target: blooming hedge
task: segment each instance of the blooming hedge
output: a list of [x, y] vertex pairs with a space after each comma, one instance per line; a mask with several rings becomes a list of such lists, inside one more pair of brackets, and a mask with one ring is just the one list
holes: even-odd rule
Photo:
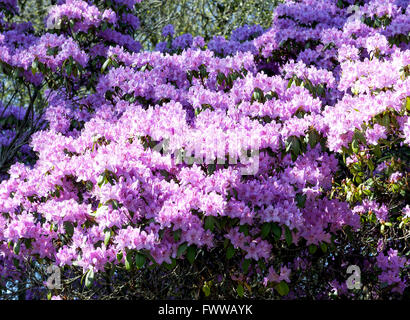
[[[276, 8], [271, 28], [264, 30], [259, 26], [244, 26], [235, 30], [230, 39], [215, 37], [209, 42], [189, 34], [176, 35], [172, 25], [164, 27], [163, 38], [154, 52], [144, 51], [133, 37], [140, 24], [133, 11], [140, 1], [97, 1], [67, 0], [50, 9], [43, 34], [36, 33], [29, 24], [10, 22], [19, 9], [14, 1], [0, 1], [0, 8], [6, 12], [0, 23], [0, 61], [4, 74], [36, 89], [48, 102], [42, 119], [48, 123], [31, 136], [30, 145], [23, 150], [34, 163], [18, 157], [0, 186], [0, 286], [7, 287], [11, 281], [23, 281], [34, 267], [54, 265], [63, 269], [63, 277], [70, 278], [75, 271], [82, 273], [87, 290], [101, 289], [103, 276], [108, 274], [113, 286], [132, 275], [154, 272], [164, 267], [184, 278], [189, 270], [205, 268], [196, 285], [204, 296], [220, 297], [223, 290], [229, 296], [333, 299], [344, 297], [367, 299], [408, 296], [410, 143], [410, 7], [405, 0], [340, 1], [326, 0], [287, 1]], [[346, 287], [348, 265], [358, 265], [361, 270], [361, 288], [350, 290]], [[4, 120], [0, 138], [0, 144], [9, 145], [14, 130]], [[48, 291], [45, 285], [30, 289], [29, 296], [44, 297]], [[19, 121], [19, 108], [14, 106], [3, 116]], [[177, 296], [176, 289], [168, 295]]]

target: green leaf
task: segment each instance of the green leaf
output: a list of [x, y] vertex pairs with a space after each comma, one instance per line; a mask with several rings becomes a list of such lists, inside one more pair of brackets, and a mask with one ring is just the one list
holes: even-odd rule
[[309, 245], [308, 249], [311, 254], [314, 254], [317, 250], [317, 246], [313, 244]]
[[321, 249], [323, 253], [326, 253], [328, 248], [326, 243], [322, 242], [320, 245]]
[[146, 259], [145, 255], [144, 255], [140, 253], [136, 253], [135, 259], [136, 267], [139, 269], [143, 267], [146, 261]]
[[228, 260], [232, 258], [234, 256], [235, 250], [232, 244], [231, 244], [227, 247], [226, 256]]
[[14, 242], [13, 251], [17, 256], [19, 254], [21, 245], [21, 239], [19, 239], [15, 244]]
[[225, 238], [224, 243], [223, 247], [224, 245], [224, 249], [226, 249], [229, 244], [229, 239]]
[[285, 151], [286, 153], [290, 151], [292, 147], [293, 140], [289, 137], [285, 144]]
[[152, 262], [150, 266], [149, 264], [149, 268], [153, 266], [154, 266], [158, 265], [156, 261], [152, 256], [149, 251], [145, 251], [144, 254], [148, 259]]
[[66, 72], [69, 77], [72, 73], [72, 65], [71, 63], [67, 63], [66, 68]]
[[31, 67], [32, 74], [35, 75], [38, 71], [38, 64], [37, 60], [34, 60]]
[[300, 208], [304, 208], [305, 206], [306, 198], [307, 198], [306, 194], [302, 194], [298, 193], [297, 195], [296, 193], [295, 199], [297, 203], [297, 206]]
[[182, 230], [178, 229], [179, 230], [174, 231], [173, 236], [175, 242], [178, 242], [179, 241], [181, 236]]
[[294, 136], [287, 138], [287, 140], [285, 146], [285, 151], [287, 152], [291, 151], [291, 152], [293, 156], [297, 156], [300, 153], [301, 149], [300, 143], [298, 138]]
[[92, 285], [94, 281], [94, 276], [95, 278], [94, 272], [91, 268], [87, 273], [85, 280], [85, 286], [88, 288], [90, 288]]
[[354, 239], [353, 238], [352, 227], [350, 226], [346, 226], [344, 229], [345, 232], [347, 236], [350, 241]]
[[210, 288], [207, 284], [202, 287], [202, 291], [203, 291], [206, 297], [208, 297], [210, 294]]
[[205, 219], [205, 227], [204, 225], [205, 230], [208, 230], [213, 231], [215, 222], [215, 218], [212, 216], [207, 216]]
[[277, 291], [281, 296], [285, 296], [289, 293], [289, 289], [288, 284], [284, 281], [282, 280], [280, 283], [275, 286], [275, 288]]
[[105, 174], [101, 175], [100, 175], [97, 180], [97, 185], [100, 187], [106, 183], [108, 183], [108, 180]]
[[264, 100], [264, 95], [263, 91], [259, 88], [255, 88], [252, 96], [252, 102], [254, 101], [263, 102]]
[[58, 53], [59, 49], [58, 51], [58, 47], [51, 47], [47, 48], [46, 54], [49, 56], [53, 56], [55, 57]]
[[241, 299], [244, 295], [244, 288], [242, 284], [238, 284], [238, 285], [236, 290], [240, 298], [241, 296]]
[[246, 236], [250, 235], [249, 234], [249, 230], [248, 226], [244, 224], [245, 225], [241, 225], [239, 228], [239, 231], [245, 235]]
[[246, 273], [247, 275], [248, 271], [251, 261], [250, 259], [245, 259], [242, 264], [242, 268], [245, 275]]
[[261, 231], [261, 235], [262, 239], [265, 239], [269, 234], [271, 230], [271, 224], [269, 223], [264, 223], [262, 226]]
[[106, 69], [112, 62], [111, 58], [108, 58], [104, 63], [101, 68], [101, 73], [105, 73], [104, 72]]
[[105, 232], [104, 245], [107, 246], [111, 238], [111, 230], [108, 230]]
[[264, 271], [266, 270], [266, 265], [264, 261], [260, 259], [259, 261], [258, 259], [258, 265], [261, 270]]
[[217, 76], [217, 83], [220, 85], [223, 83], [226, 77], [225, 76], [223, 73], [219, 72]]
[[238, 200], [238, 191], [235, 189], [231, 189], [233, 194], [236, 200], [237, 198]]
[[32, 247], [32, 245], [31, 244], [33, 239], [24, 239], [23, 241], [25, 246], [27, 249], [31, 249]]
[[288, 83], [287, 88], [290, 88], [292, 84], [293, 80], [293, 78], [290, 78]]
[[118, 210], [120, 207], [119, 202], [117, 200], [113, 199], [109, 202], [111, 202], [112, 207], [114, 210]]
[[289, 247], [292, 243], [292, 235], [290, 230], [288, 226], [285, 226], [285, 239]]
[[374, 162], [373, 164], [372, 160], [368, 160], [367, 164], [370, 171], [373, 172], [375, 168], [374, 166]]
[[195, 245], [192, 245], [187, 248], [187, 252], [186, 256], [188, 260], [191, 264], [193, 264], [196, 256], [197, 249]]
[[131, 270], [133, 263], [132, 261], [133, 255], [132, 251], [128, 251], [128, 253], [126, 254], [125, 261], [125, 265], [127, 271]]
[[359, 146], [358, 141], [357, 139], [353, 139], [351, 146], [352, 144], [352, 150], [354, 153], [358, 153], [359, 151]]
[[360, 141], [363, 145], [366, 145], [367, 143], [366, 139], [363, 133], [364, 132], [358, 131], [356, 131], [354, 135], [355, 135], [356, 140]]
[[383, 116], [382, 121], [382, 125], [388, 128], [390, 124], [390, 117], [388, 113], [387, 113]]
[[278, 225], [277, 223], [272, 223], [271, 225], [272, 231], [274, 235], [276, 241], [278, 241], [280, 238], [282, 234], [282, 230]]
[[167, 269], [171, 271], [172, 270], [175, 268], [176, 264], [176, 259], [171, 259], [171, 263], [170, 264], [166, 263], [164, 263], [164, 265]]
[[363, 189], [363, 193], [368, 196], [371, 196], [372, 195], [372, 191], [368, 189]]
[[16, 258], [14, 257], [12, 258], [13, 264], [17, 270], [19, 267], [19, 260]]
[[315, 132], [310, 132], [308, 138], [309, 143], [312, 149], [313, 148], [314, 148], [319, 141], [319, 137], [317, 133]]
[[177, 254], [178, 259], [180, 257], [184, 254], [188, 247], [187, 243], [184, 243], [182, 244], [178, 247]]
[[67, 221], [64, 222], [64, 227], [66, 234], [70, 237], [72, 237], [74, 232], [74, 227], [72, 223], [73, 222]]
[[216, 168], [216, 164], [209, 164], [207, 168], [208, 172], [208, 175], [211, 175], [215, 172]]
[[203, 65], [200, 65], [199, 69], [201, 78], [204, 79], [208, 77], [208, 73], [206, 69], [206, 66], [202, 64]]
[[380, 158], [382, 155], [380, 145], [376, 145], [373, 150], [373, 151], [376, 156], [376, 157]]
[[77, 78], [78, 76], [78, 70], [75, 64], [73, 67], [73, 71], [72, 74], [75, 75], [73, 76]]

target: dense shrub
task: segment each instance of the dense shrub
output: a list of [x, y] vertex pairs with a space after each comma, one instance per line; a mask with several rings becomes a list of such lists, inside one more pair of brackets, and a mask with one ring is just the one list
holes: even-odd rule
[[[140, 1], [85, 2], [80, 0], [67, 0], [52, 8], [46, 21], [47, 31], [38, 35], [27, 25], [7, 22], [18, 9], [11, 1], [0, 1], [6, 14], [1, 23], [0, 59], [5, 75], [32, 88], [48, 102], [44, 115], [37, 115], [48, 123], [33, 134], [29, 145], [36, 156], [35, 163], [20, 159], [9, 168], [7, 178], [0, 185], [0, 285], [13, 292], [15, 283], [27, 299], [57, 295], [62, 298], [148, 298], [249, 297], [256, 298], [372, 299], [408, 297], [410, 128], [409, 46], [410, 16], [408, 1], [348, 1], [316, 0], [290, 1], [275, 8], [271, 29], [246, 25], [234, 31], [229, 39], [215, 37], [208, 42], [188, 34], [176, 36], [171, 25], [163, 29], [163, 40], [154, 51], [144, 51], [131, 35], [138, 26], [134, 12]], [[62, 269], [63, 289], [49, 291], [44, 284], [48, 265], [57, 265]], [[361, 288], [350, 290], [346, 287], [348, 265], [358, 265], [361, 270]]]

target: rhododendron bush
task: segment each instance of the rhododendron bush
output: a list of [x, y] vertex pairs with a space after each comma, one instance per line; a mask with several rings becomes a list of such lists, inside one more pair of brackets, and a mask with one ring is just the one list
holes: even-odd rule
[[[0, 1], [0, 61], [4, 78], [16, 80], [30, 90], [32, 99], [25, 107], [9, 106], [1, 116], [0, 146], [7, 148], [18, 141], [12, 124], [35, 118], [39, 124], [9, 163], [0, 188], [0, 288], [9, 293], [16, 285], [27, 299], [53, 297], [69, 299], [144, 297], [149, 298], [221, 298], [238, 297], [280, 299], [376, 299], [409, 297], [410, 157], [410, 6], [407, 0], [338, 1], [328, 0], [287, 1], [274, 9], [272, 26], [266, 30], [259, 26], [241, 25], [228, 39], [215, 36], [210, 42], [192, 34], [176, 34], [172, 24], [163, 29], [163, 38], [154, 51], [145, 51], [133, 37], [140, 26], [134, 10], [140, 1], [125, 0], [99, 1], [65, 0], [50, 9], [41, 33], [32, 29], [29, 23], [15, 21], [19, 8], [15, 1]], [[61, 287], [52, 289], [46, 286], [48, 266], [61, 269]], [[347, 287], [348, 266], [360, 267], [360, 284], [353, 289]], [[47, 104], [41, 112], [34, 107], [39, 98]]]

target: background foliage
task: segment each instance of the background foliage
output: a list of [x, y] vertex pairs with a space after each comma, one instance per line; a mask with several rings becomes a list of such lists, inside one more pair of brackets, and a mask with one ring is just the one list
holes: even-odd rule
[[[268, 178], [292, 179], [292, 170], [308, 175], [313, 167], [325, 183], [316, 190], [308, 178], [282, 183], [296, 189], [276, 195], [275, 205], [291, 201], [292, 210], [323, 219], [323, 225], [317, 224], [318, 234], [306, 232], [312, 241], [307, 243], [306, 234], [296, 241], [297, 229], [290, 230], [285, 222], [239, 223], [239, 217], [206, 215], [208, 211], [188, 213], [185, 218], [199, 216], [206, 232], [214, 233], [218, 245], [208, 250], [194, 245], [188, 246], [180, 229], [164, 228], [157, 235], [178, 253], [167, 263], [149, 265], [150, 251], [125, 250], [117, 253], [118, 263], [107, 262], [103, 271], [83, 270], [95, 262], [83, 252], [100, 253], [102, 247], [112, 249], [124, 227], [103, 229], [104, 238], [80, 248], [84, 254], [74, 267], [63, 266], [64, 281], [62, 291], [44, 291], [45, 266], [53, 261], [47, 257], [38, 258], [30, 251], [40, 238], [26, 230], [28, 236], [1, 243], [6, 257], [4, 264], [10, 270], [21, 271], [16, 282], [7, 281], [1, 297], [19, 299], [59, 295], [67, 299], [168, 298], [274, 298], [302, 296], [306, 298], [348, 298], [364, 299], [398, 297], [408, 298], [408, 271], [403, 269], [409, 255], [409, 147], [402, 133], [410, 108], [408, 93], [397, 84], [409, 80], [408, 65], [393, 74], [393, 84], [402, 94], [392, 109], [382, 103], [367, 111], [364, 103], [352, 115], [361, 126], [354, 127], [347, 119], [343, 124], [348, 134], [330, 134], [311, 128], [297, 132], [314, 111], [303, 108], [288, 111], [293, 95], [316, 106], [313, 98], [329, 104], [328, 110], [318, 109], [331, 123], [339, 123], [345, 110], [353, 106], [334, 103], [344, 94], [348, 102], [373, 101], [374, 97], [385, 97], [396, 93], [376, 76], [369, 80], [377, 80], [375, 87], [369, 88], [366, 81], [360, 89], [353, 88], [355, 80], [341, 78], [348, 91], [341, 93], [332, 87], [333, 73], [343, 76], [343, 57], [338, 56], [337, 37], [323, 39], [313, 32], [317, 19], [326, 25], [329, 15], [326, 8], [319, 14], [311, 7], [310, 16], [295, 9], [296, 20], [309, 19], [289, 29], [289, 39], [276, 42], [290, 22], [286, 14], [277, 14], [274, 27], [257, 39], [260, 50], [253, 54], [225, 58], [222, 52], [210, 65], [198, 64], [186, 70], [187, 52], [178, 47], [168, 49], [179, 54], [147, 62], [144, 57], [130, 67], [130, 49], [120, 49], [113, 55], [98, 55], [82, 66], [70, 56], [59, 65], [58, 73], [36, 60], [30, 67], [32, 74], [43, 74], [45, 78], [40, 84], [27, 81], [17, 68], [9, 68], [3, 63], [1, 100], [5, 111], [10, 105], [21, 106], [25, 113], [2, 119], [2, 129], [18, 131], [13, 143], [1, 149], [1, 170], [5, 173], [13, 162], [35, 162], [35, 155], [19, 153], [34, 131], [42, 128], [41, 115], [52, 100], [50, 126], [55, 125], [52, 132], [42, 131], [38, 137], [42, 165], [55, 164], [44, 173], [41, 166], [29, 172], [24, 166], [15, 165], [13, 179], [1, 185], [3, 221], [9, 235], [0, 235], [6, 239], [13, 237], [13, 232], [30, 223], [31, 213], [38, 212], [43, 224], [35, 229], [57, 238], [52, 245], [59, 249], [72, 244], [74, 235], [88, 235], [100, 227], [98, 217], [80, 223], [61, 220], [54, 206], [71, 201], [61, 210], [79, 209], [67, 214], [77, 214], [87, 204], [106, 208], [110, 213], [128, 209], [127, 198], [105, 198], [105, 194], [116, 197], [115, 189], [124, 181], [107, 168], [101, 171], [97, 162], [80, 161], [90, 154], [104, 156], [104, 152], [117, 143], [118, 148], [110, 156], [128, 160], [136, 155], [122, 149], [116, 137], [90, 139], [87, 134], [98, 133], [105, 128], [115, 128], [117, 114], [111, 115], [109, 108], [135, 107], [136, 100], [145, 111], [155, 104], [155, 110], [167, 110], [165, 125], [170, 118], [179, 120], [179, 106], [169, 101], [173, 93], [192, 89], [187, 96], [191, 99], [197, 91], [210, 102], [195, 105], [195, 117], [200, 119], [224, 105], [229, 93], [244, 101], [244, 118], [270, 129], [272, 137], [283, 124], [284, 137], [274, 153], [270, 147], [263, 151], [267, 164], [264, 170]], [[258, 1], [143, 1], [136, 11], [143, 29], [134, 34], [149, 50], [159, 42], [162, 27], [172, 22], [178, 35], [188, 32], [211, 40], [213, 35], [228, 36], [233, 29], [246, 23], [256, 22], [267, 28], [270, 23], [273, 3]], [[265, 182], [245, 177], [237, 188], [225, 189], [227, 200], [242, 201], [255, 212], [264, 212], [269, 204], [256, 205], [253, 200], [261, 195], [251, 193]], [[271, 244], [275, 256], [265, 260], [243, 258], [250, 250], [250, 240], [237, 249], [223, 236], [235, 229], [240, 240], [258, 238], [257, 242]], [[36, 1], [19, 4], [24, 9], [12, 20], [33, 22], [36, 36], [43, 34], [44, 14], [51, 2]], [[346, 263], [362, 265], [364, 289], [347, 292], [344, 284]], [[387, 62], [381, 70], [386, 72], [390, 62], [390, 46], [371, 51], [371, 42], [367, 49], [360, 46], [361, 54], [372, 61], [364, 69]], [[85, 109], [105, 125], [95, 128], [74, 112], [66, 119], [57, 117], [63, 108]], [[271, 100], [285, 102], [276, 118], [267, 112], [262, 118], [245, 108], [271, 104]], [[174, 178], [181, 194], [187, 188], [181, 184], [175, 171], [157, 170], [154, 164], [152, 174], [167, 186]], [[78, 35], [71, 53], [89, 49], [97, 42], [91, 33]], [[148, 136], [128, 138], [131, 147], [143, 145], [148, 155], [154, 141]], [[365, 32], [390, 24], [390, 19], [367, 19], [361, 26]], [[66, 131], [80, 140], [79, 153], [64, 148]], [[209, 180], [225, 168], [209, 165], [197, 169]], [[348, 220], [352, 215], [351, 207], [360, 215], [360, 231], [352, 230]], [[407, 34], [389, 37], [390, 44], [404, 45], [409, 43]], [[339, 138], [345, 143], [340, 153], [330, 149], [328, 143]], [[243, 59], [249, 68], [217, 69]], [[79, 167], [90, 163], [93, 175], [83, 180]], [[49, 226], [41, 215], [51, 207], [51, 218], [59, 221]], [[142, 79], [143, 84], [124, 94], [129, 82]], [[37, 188], [32, 172], [37, 172], [36, 179], [56, 179]], [[59, 50], [57, 46], [43, 54], [51, 62]], [[351, 62], [360, 74], [363, 63], [358, 56]], [[327, 167], [334, 167], [333, 178], [320, 176]], [[67, 171], [60, 172], [59, 164], [71, 164], [81, 159]], [[47, 88], [57, 89], [58, 96], [49, 99]], [[206, 50], [198, 49], [198, 62], [206, 58]], [[253, 63], [272, 77], [257, 72], [252, 74]], [[142, 200], [132, 194], [134, 186], [125, 185], [133, 200]], [[294, 121], [296, 134], [288, 130], [287, 121]], [[387, 38], [383, 36], [372, 40], [381, 46]], [[350, 4], [339, 0], [337, 7], [344, 10]], [[399, 65], [404, 59], [399, 51], [394, 58]], [[289, 60], [298, 58], [305, 62], [296, 66]], [[134, 228], [153, 221], [135, 221]], [[150, 91], [151, 80], [161, 83]], [[52, 242], [43, 237], [43, 249]], [[380, 257], [378, 270], [374, 268], [376, 257]], [[106, 2], [95, 1], [104, 10]], [[386, 279], [379, 288], [380, 274]], [[354, 45], [347, 56], [356, 54]], [[330, 27], [339, 17], [331, 17]], [[270, 284], [262, 286], [264, 276]], [[186, 172], [197, 174], [190, 166]], [[45, 196], [35, 198], [40, 190]], [[312, 38], [303, 39], [310, 31]], [[338, 292], [328, 293], [333, 286]], [[112, 39], [104, 41], [112, 47]], [[70, 35], [69, 24], [64, 32]], [[340, 221], [331, 220], [339, 215]], [[371, 92], [368, 96], [361, 89]]]

